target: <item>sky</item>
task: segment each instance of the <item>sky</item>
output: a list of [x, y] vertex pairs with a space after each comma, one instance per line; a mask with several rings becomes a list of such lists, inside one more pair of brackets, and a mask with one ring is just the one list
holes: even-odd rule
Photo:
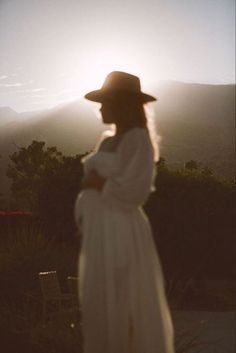
[[82, 0], [0, 0], [0, 106], [8, 106], [19, 112], [50, 108], [59, 104], [80, 98], [90, 90], [100, 88], [107, 73], [114, 70], [126, 71], [139, 76], [144, 91], [164, 80], [219, 84], [235, 83], [235, 0]]

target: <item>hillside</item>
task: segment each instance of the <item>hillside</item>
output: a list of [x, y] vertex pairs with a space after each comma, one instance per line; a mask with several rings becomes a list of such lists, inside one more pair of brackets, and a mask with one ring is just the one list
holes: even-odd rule
[[14, 121], [8, 122], [4, 125], [0, 127], [0, 193], [9, 194], [10, 183], [5, 174], [7, 166], [10, 161], [8, 156], [19, 148], [29, 145], [34, 140], [46, 141], [46, 146], [57, 146], [58, 150], [62, 151], [64, 154], [71, 155], [79, 154], [91, 150], [94, 146], [96, 141], [101, 133], [104, 129], [101, 122], [88, 105], [77, 101], [72, 103], [60, 106], [53, 109], [42, 112], [29, 114], [27, 113], [20, 113]]
[[15, 111], [9, 107], [1, 107], [0, 110], [0, 128], [6, 125], [7, 124], [11, 123], [17, 120], [19, 116], [19, 114]]
[[[172, 168], [182, 166], [187, 160], [194, 159], [203, 165], [207, 165], [216, 173], [227, 178], [232, 178], [234, 174], [235, 120], [235, 85], [207, 85], [176, 82], [163, 82], [152, 90], [160, 100], [155, 106], [154, 115], [158, 128], [158, 132], [162, 138], [160, 145], [161, 154]], [[31, 143], [33, 139], [46, 141], [47, 146], [56, 146], [65, 154], [72, 154], [82, 153], [92, 149], [97, 139], [104, 127], [96, 115], [91, 105], [81, 99], [49, 110], [39, 112], [17, 113], [6, 107], [0, 109], [0, 153], [1, 157], [0, 162], [0, 192], [8, 193], [9, 189], [9, 181], [4, 174], [9, 161], [8, 156], [20, 146], [25, 146]]]
[[163, 137], [160, 145], [161, 155], [166, 158], [170, 166], [178, 167], [188, 160], [193, 159], [200, 162], [200, 164], [210, 167], [216, 174], [229, 178], [234, 177], [235, 159], [235, 85], [212, 85], [194, 84], [175, 82], [164, 82], [156, 89], [156, 95], [159, 99], [158, 103], [155, 110], [155, 116], [159, 133]]
[[186, 83], [171, 81], [163, 81], [158, 87], [154, 88], [156, 95], [159, 99], [158, 103], [156, 106], [156, 113], [161, 120], [175, 120], [189, 122], [200, 123], [212, 125], [233, 127], [235, 123], [235, 85], [218, 85], [198, 84]]

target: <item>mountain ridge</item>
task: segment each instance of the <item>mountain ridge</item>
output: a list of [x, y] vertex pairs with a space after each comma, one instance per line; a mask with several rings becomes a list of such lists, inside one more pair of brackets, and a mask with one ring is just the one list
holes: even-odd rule
[[[153, 94], [160, 98], [153, 108], [154, 121], [162, 138], [160, 144], [160, 154], [166, 159], [170, 166], [177, 167], [192, 159], [196, 160], [203, 165], [209, 166], [217, 174], [229, 178], [234, 177], [234, 152], [235, 138], [234, 134], [235, 120], [235, 85], [205, 85], [189, 83], [169, 82], [153, 89]], [[4, 125], [0, 123], [0, 154], [2, 158], [0, 162], [0, 181], [2, 185], [1, 190], [9, 190], [10, 181], [6, 179], [5, 172], [9, 160], [8, 156], [16, 150], [18, 146], [25, 146], [30, 144], [33, 139], [45, 141], [47, 146], [55, 146], [65, 154], [74, 155], [91, 150], [105, 127], [94, 111], [97, 106], [80, 99], [50, 109], [31, 113], [18, 113], [11, 115], [12, 120], [9, 124], [9, 117], [5, 116], [8, 123]], [[0, 119], [1, 117], [2, 108], [0, 108]]]

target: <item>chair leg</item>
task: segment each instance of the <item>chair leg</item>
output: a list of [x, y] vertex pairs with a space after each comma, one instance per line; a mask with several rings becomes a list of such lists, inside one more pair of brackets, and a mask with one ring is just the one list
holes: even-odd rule
[[47, 304], [45, 300], [43, 302], [42, 318], [43, 320], [42, 319], [43, 322], [44, 327], [46, 324], [46, 320], [47, 308]]

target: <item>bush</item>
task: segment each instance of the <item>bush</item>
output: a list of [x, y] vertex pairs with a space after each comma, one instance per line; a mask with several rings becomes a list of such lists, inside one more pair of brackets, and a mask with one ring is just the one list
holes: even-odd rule
[[176, 171], [171, 171], [166, 168], [162, 168], [156, 178], [156, 191], [151, 196], [145, 208], [150, 218], [153, 227], [153, 231], [158, 251], [160, 254], [167, 277], [173, 279], [173, 273], [181, 280], [192, 277], [199, 278], [234, 278], [234, 262], [235, 202], [235, 184], [218, 179], [208, 174], [207, 176], [199, 171], [180, 170]]
[[45, 142], [39, 141], [34, 141], [26, 148], [21, 148], [10, 156], [11, 163], [8, 167], [7, 173], [8, 177], [12, 179], [11, 191], [14, 199], [22, 209], [33, 211], [37, 213], [45, 228], [46, 234], [50, 237], [57, 237], [58, 240], [71, 241], [76, 230], [73, 215], [73, 210], [76, 197], [80, 189], [80, 184], [83, 174], [81, 159], [84, 155], [69, 156], [65, 156], [54, 147], [49, 147], [45, 148]]
[[0, 300], [7, 298], [8, 303], [15, 303], [15, 305], [22, 302], [22, 297], [26, 294], [35, 294], [40, 295], [38, 273], [44, 271], [57, 270], [61, 283], [65, 288], [65, 281], [68, 275], [76, 275], [77, 271], [77, 260], [78, 252], [76, 248], [72, 245], [56, 241], [52, 239], [50, 240], [45, 237], [40, 228], [36, 227], [29, 227], [13, 233], [9, 232], [7, 238], [9, 239], [2, 246], [0, 256], [0, 279], [1, 287]]

